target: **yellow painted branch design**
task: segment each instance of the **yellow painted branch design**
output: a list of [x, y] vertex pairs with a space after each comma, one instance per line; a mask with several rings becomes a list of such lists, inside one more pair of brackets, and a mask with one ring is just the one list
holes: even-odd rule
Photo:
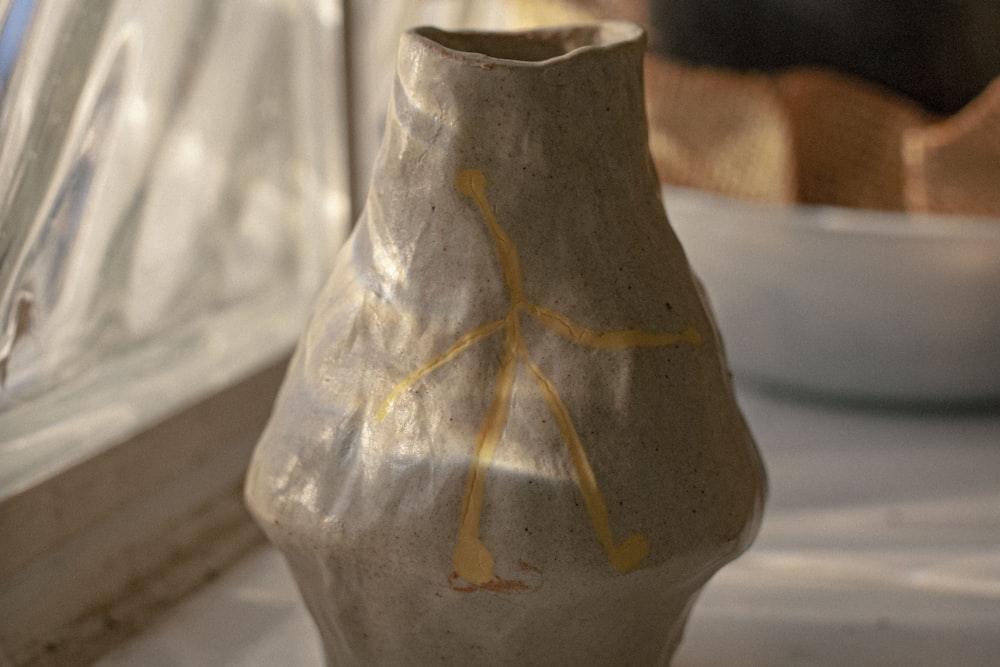
[[376, 419], [382, 421], [399, 396], [422, 378], [455, 358], [470, 346], [500, 330], [504, 330], [504, 342], [497, 383], [493, 399], [477, 435], [463, 498], [457, 543], [453, 556], [453, 565], [458, 576], [474, 584], [485, 584], [493, 579], [493, 556], [478, 536], [484, 498], [485, 480], [506, 421], [519, 361], [523, 363], [543, 395], [565, 442], [593, 529], [612, 566], [623, 573], [636, 569], [649, 554], [649, 543], [643, 535], [633, 533], [617, 544], [614, 540], [607, 507], [586, 453], [568, 410], [554, 386], [532, 359], [521, 335], [519, 315], [524, 312], [555, 333], [581, 346], [603, 350], [702, 343], [699, 333], [690, 328], [680, 333], [653, 333], [635, 330], [598, 332], [576, 324], [561, 314], [531, 302], [524, 296], [521, 269], [516, 249], [497, 221], [486, 197], [486, 178], [480, 170], [466, 169], [459, 173], [456, 184], [459, 191], [475, 201], [484, 216], [496, 249], [511, 303], [504, 317], [474, 329], [460, 338], [446, 351], [398, 382], [377, 410]]

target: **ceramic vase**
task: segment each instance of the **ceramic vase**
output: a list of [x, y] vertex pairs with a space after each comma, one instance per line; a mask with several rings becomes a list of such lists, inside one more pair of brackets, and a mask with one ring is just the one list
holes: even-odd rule
[[423, 27], [404, 34], [398, 53], [397, 76], [365, 209], [321, 294], [248, 473], [247, 504], [271, 540], [283, 551], [321, 634], [329, 665], [666, 665], [677, 645], [693, 598], [717, 569], [744, 550], [758, 529], [765, 478], [755, 447], [735, 404], [716, 329], [663, 209], [647, 143], [642, 84], [643, 32], [630, 23], [606, 23], [521, 33], [452, 33]]

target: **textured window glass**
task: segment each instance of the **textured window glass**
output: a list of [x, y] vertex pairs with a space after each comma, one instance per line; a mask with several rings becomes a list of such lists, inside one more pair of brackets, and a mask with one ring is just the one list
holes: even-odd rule
[[287, 352], [305, 323], [312, 297], [345, 233], [348, 214], [340, 11], [337, 0], [0, 0], [0, 19], [4, 19], [0, 95], [0, 497], [7, 494], [214, 391]]

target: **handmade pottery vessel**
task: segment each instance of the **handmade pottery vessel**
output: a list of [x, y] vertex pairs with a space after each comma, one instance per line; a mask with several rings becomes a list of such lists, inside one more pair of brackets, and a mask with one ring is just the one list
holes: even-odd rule
[[676, 647], [695, 594], [716, 570], [744, 550], [756, 532], [764, 493], [764, 474], [756, 449], [734, 402], [718, 335], [680, 246], [667, 223], [647, 145], [642, 85], [643, 32], [631, 23], [608, 23], [522, 33], [450, 33], [424, 27], [405, 34], [399, 50], [397, 79], [366, 208], [317, 303], [312, 323], [297, 350], [269, 425], [253, 457], [246, 486], [248, 504], [271, 540], [282, 550], [321, 632], [329, 665], [475, 664], [604, 665], [666, 664]]

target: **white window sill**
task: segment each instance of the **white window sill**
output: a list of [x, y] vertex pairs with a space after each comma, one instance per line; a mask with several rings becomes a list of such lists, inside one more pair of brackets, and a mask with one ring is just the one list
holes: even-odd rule
[[0, 665], [84, 665], [146, 624], [154, 615], [261, 543], [262, 537], [242, 505], [242, 482], [251, 451], [269, 414], [286, 362], [271, 362], [198, 403], [184, 408], [133, 436], [0, 500], [0, 654]]
[[[743, 389], [740, 399], [770, 471], [772, 492], [761, 535], [750, 551], [725, 569], [709, 585], [696, 606], [674, 667], [714, 665], [813, 665], [987, 666], [1000, 663], [1000, 638], [995, 629], [1000, 614], [1000, 450], [1000, 415], [927, 415], [853, 412], [843, 409], [791, 404]], [[282, 664], [310, 667], [323, 664], [318, 636], [282, 559], [273, 548], [262, 546], [174, 609], [144, 633], [105, 656], [98, 667], [238, 666], [261, 667]]]

